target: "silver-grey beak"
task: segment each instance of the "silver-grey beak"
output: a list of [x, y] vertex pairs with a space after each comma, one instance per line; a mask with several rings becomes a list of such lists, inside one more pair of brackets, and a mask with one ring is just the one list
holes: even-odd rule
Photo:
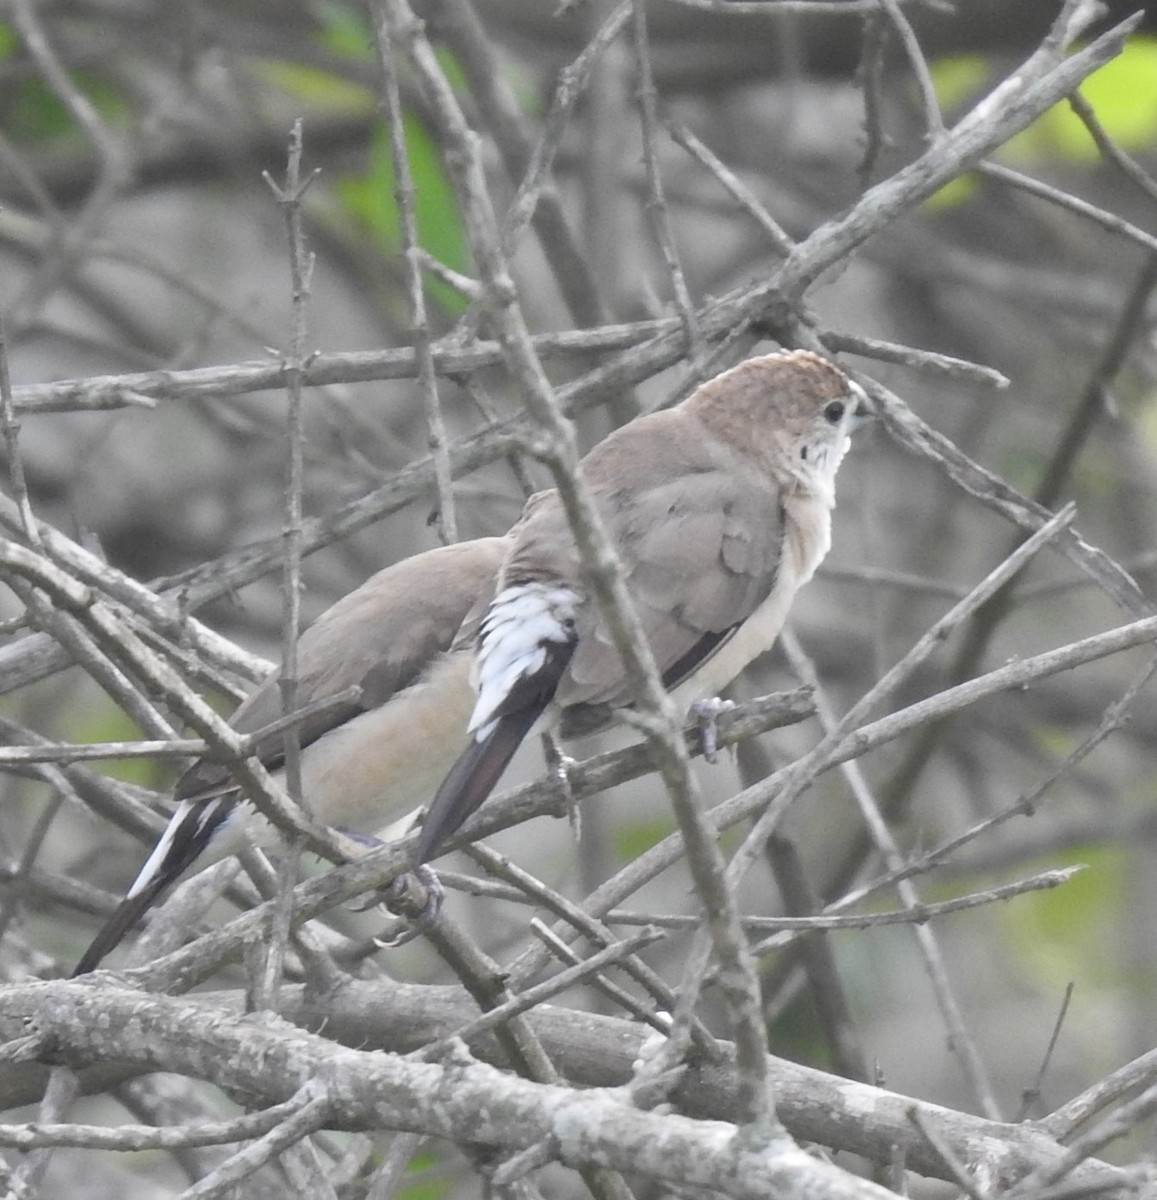
[[849, 381], [849, 392], [854, 399], [855, 403], [850, 416], [849, 428], [853, 432], [878, 416], [877, 411], [872, 401], [864, 389], [853, 381]]

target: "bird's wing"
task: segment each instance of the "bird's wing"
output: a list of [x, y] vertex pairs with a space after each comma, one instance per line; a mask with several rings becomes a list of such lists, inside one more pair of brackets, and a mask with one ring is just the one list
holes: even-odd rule
[[[380, 706], [417, 682], [453, 643], [465, 619], [479, 601], [486, 604], [493, 595], [494, 582], [507, 545], [505, 538], [483, 538], [420, 554], [380, 571], [324, 612], [299, 638], [297, 703], [304, 708], [355, 686], [362, 688], [360, 698], [328, 708], [303, 720], [298, 727], [299, 745], [304, 749], [320, 737], [362, 713]], [[270, 676], [242, 702], [229, 722], [240, 733], [254, 733], [279, 720], [283, 713], [277, 675]], [[222, 764], [200, 760], [183, 775], [174, 789], [177, 800], [207, 798], [231, 787], [231, 775]], [[278, 732], [258, 741], [254, 754], [267, 769], [275, 770], [284, 763], [284, 734]]]
[[[693, 425], [671, 412], [628, 425], [583, 462], [602, 516], [619, 551], [639, 615], [661, 671], [670, 686], [694, 672], [764, 600], [774, 585], [784, 524], [775, 485], [736, 456], [705, 441]], [[559, 499], [549, 494], [537, 502], [512, 533], [515, 545], [502, 568], [499, 590], [481, 626], [476, 667], [478, 699], [470, 725], [471, 742], [437, 792], [424, 818], [416, 853], [419, 863], [437, 855], [446, 840], [487, 797], [521, 742], [553, 701], [565, 709], [629, 702], [632, 690], [606, 623], [587, 591], [582, 565]]]
[[[774, 485], [739, 468], [732, 472], [707, 470], [656, 485], [608, 509], [607, 516], [619, 546], [629, 589], [664, 682], [670, 689], [693, 674], [757, 608], [774, 586], [781, 550], [783, 519]], [[625, 677], [605, 616], [589, 603], [579, 618], [578, 645], [555, 699], [562, 706], [629, 703], [632, 682]]]
[[[298, 702], [305, 706], [357, 685], [363, 689], [360, 700], [327, 709], [302, 722], [298, 743], [304, 748], [355, 716], [386, 704], [420, 681], [450, 647], [463, 621], [480, 597], [489, 597], [507, 544], [503, 538], [488, 538], [427, 552], [383, 570], [327, 610], [299, 639]], [[231, 774], [223, 764], [202, 760], [190, 767], [175, 786], [178, 807], [125, 897], [93, 941], [74, 970], [74, 976], [90, 972], [154, 903], [157, 897], [201, 858], [223, 825], [236, 811], [238, 798]], [[229, 722], [241, 733], [257, 732], [282, 716], [280, 692], [275, 676], [264, 681], [238, 708]], [[275, 733], [259, 743], [254, 752], [268, 769], [277, 769], [284, 760], [284, 738]], [[423, 754], [419, 744], [412, 753]]]

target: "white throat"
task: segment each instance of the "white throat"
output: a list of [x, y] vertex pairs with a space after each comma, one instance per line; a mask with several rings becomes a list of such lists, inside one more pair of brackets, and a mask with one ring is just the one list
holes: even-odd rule
[[835, 505], [835, 479], [840, 465], [850, 446], [850, 438], [846, 429], [839, 429], [834, 436], [809, 444], [807, 458], [798, 458], [794, 464], [794, 471], [805, 491], [819, 500], [830, 510]]

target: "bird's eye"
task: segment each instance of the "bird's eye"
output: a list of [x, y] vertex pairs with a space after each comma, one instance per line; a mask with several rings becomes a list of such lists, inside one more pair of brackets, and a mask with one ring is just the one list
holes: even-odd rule
[[823, 413], [826, 420], [833, 425], [838, 424], [845, 412], [846, 407], [843, 401], [836, 400], [831, 402], [824, 408]]

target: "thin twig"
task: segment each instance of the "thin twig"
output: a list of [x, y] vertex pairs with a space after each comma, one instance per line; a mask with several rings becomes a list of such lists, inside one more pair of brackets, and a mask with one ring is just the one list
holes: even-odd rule
[[1107, 231], [1124, 237], [1136, 243], [1152, 253], [1157, 252], [1157, 237], [1147, 233], [1132, 223], [1098, 206], [1083, 200], [1053, 185], [1032, 178], [1011, 168], [995, 163], [981, 163], [975, 169], [978, 174], [1042, 199], [1095, 223]]
[[[27, 765], [37, 763], [66, 763], [128, 758], [198, 757], [214, 760], [218, 751], [203, 739], [174, 739], [165, 741], [138, 741], [91, 743], [53, 743], [45, 741], [37, 744], [0, 746], [0, 767]], [[295, 710], [252, 733], [238, 735], [237, 746], [242, 757], [247, 757], [266, 739], [291, 727], [299, 726], [310, 717], [357, 700], [362, 690], [356, 686]]]
[[653, 231], [664, 259], [673, 290], [676, 309], [680, 316], [687, 340], [688, 358], [696, 365], [703, 352], [703, 344], [694, 307], [682, 268], [675, 242], [658, 161], [658, 136], [657, 95], [652, 72], [644, 0], [632, 0], [633, 24], [633, 42], [637, 75], [637, 94], [640, 111], [644, 166], [650, 195], [646, 207], [651, 219]]
[[[477, 843], [464, 848], [467, 853], [494, 875], [511, 881], [517, 888], [516, 896], [527, 897], [553, 912], [594, 944], [605, 947], [618, 944], [619, 939], [612, 931], [554, 890], [484, 844]], [[660, 975], [634, 955], [620, 963], [622, 970], [633, 978], [653, 999], [660, 1009], [669, 1010], [674, 1007], [676, 995]], [[692, 1030], [697, 1050], [709, 1059], [718, 1058], [717, 1041], [700, 1022], [696, 1022]], [[522, 968], [517, 964], [507, 969], [507, 978], [512, 991], [521, 991], [533, 976], [525, 969], [525, 959]], [[535, 933], [558, 956], [558, 946], [548, 942], [548, 934]]]
[[18, 330], [28, 327], [55, 289], [76, 266], [107, 217], [112, 206], [131, 181], [135, 167], [127, 139], [115, 135], [101, 117], [95, 105], [76, 84], [52, 44], [42, 24], [40, 10], [33, 0], [11, 0], [9, 7], [13, 23], [47, 87], [57, 97], [96, 154], [100, 166], [97, 182], [78, 213], [58, 228], [54, 247], [31, 280], [27, 282], [10, 309], [11, 324]]
[[540, 192], [563, 140], [569, 120], [589, 81], [596, 64], [626, 26], [631, 14], [631, 0], [622, 0], [592, 36], [579, 56], [560, 72], [549, 110], [542, 124], [542, 133], [532, 153], [516, 195], [502, 222], [502, 243], [505, 248], [515, 245], [519, 233], [536, 209]]
[[[852, 902], [844, 896], [810, 916], [742, 916], [742, 926], [746, 932], [776, 935], [752, 947], [757, 955], [784, 948], [799, 936], [817, 931], [870, 929], [879, 926], [920, 923], [995, 903], [1001, 903], [1029, 892], [1060, 887], [1085, 868], [1079, 864], [1040, 872], [1012, 882], [960, 895], [944, 901], [921, 903], [913, 907], [851, 914], [843, 912]], [[452, 872], [439, 871], [439, 878], [450, 891], [523, 905], [542, 903], [539, 892], [527, 894], [518, 888]], [[665, 929], [694, 930], [700, 923], [696, 916], [612, 908], [603, 918], [605, 925], [654, 926]], [[856, 899], [894, 885], [898, 880], [925, 873], [937, 866], [948, 851], [942, 847], [909, 861], [897, 872], [889, 872], [856, 892]], [[589, 914], [569, 904], [563, 915], [589, 936], [601, 926]], [[601, 944], [613, 941], [613, 935], [608, 930], [596, 937]], [[463, 848], [472, 855], [487, 848], [477, 844]]]
[[1050, 1035], [1049, 1041], [1033, 1084], [1023, 1092], [1021, 1107], [1015, 1119], [1018, 1122], [1027, 1119], [1032, 1106], [1040, 1100], [1043, 1081], [1060, 1038], [1060, 1034], [1067, 1016], [1074, 991], [1074, 983], [1070, 981], [1066, 986], [1061, 1005]]
[[411, 337], [414, 349], [418, 385], [425, 414], [437, 497], [436, 523], [442, 543], [447, 544], [459, 540], [446, 426], [439, 396], [431, 347], [432, 339], [426, 305], [414, 188], [405, 133], [399, 84], [391, 62], [393, 53], [388, 30], [383, 26], [376, 41], [382, 73], [381, 99], [387, 126], [394, 177], [394, 199], [399, 216]]
[[[743, 928], [750, 933], [775, 933], [774, 937], [753, 946], [753, 953], [758, 955], [781, 949], [799, 936], [818, 931], [864, 929], [886, 926], [924, 923], [948, 915], [1006, 901], [1030, 892], [1053, 889], [1066, 883], [1084, 868], [1078, 865], [1040, 872], [1022, 879], [942, 901], [921, 903], [900, 909], [851, 914], [836, 912], [847, 905], [838, 901], [811, 915], [766, 917], [744, 916]], [[607, 925], [654, 925], [661, 928], [694, 929], [697, 920], [690, 916], [641, 912], [613, 909], [604, 916]], [[906, 864], [906, 874], [912, 874], [911, 864]], [[876, 882], [873, 891], [884, 885]], [[897, 882], [889, 876], [889, 884]]]
[[[441, 0], [431, 8], [432, 20], [454, 54], [480, 109], [483, 123], [495, 141], [511, 182], [517, 185], [528, 171], [535, 148], [521, 103], [507, 80], [508, 74], [471, 0]], [[599, 277], [591, 268], [585, 248], [576, 238], [557, 188], [542, 176], [535, 190], [531, 219], [542, 251], [552, 269], [557, 286], [576, 324], [594, 326], [606, 322], [607, 314], [600, 296]], [[512, 224], [504, 230], [504, 244], [508, 255], [517, 246], [518, 234]]]
[[[1145, 326], [1147, 301], [1157, 284], [1157, 254], [1150, 254], [1141, 268], [1136, 281], [1082, 392], [1074, 411], [1048, 461], [1048, 466], [1034, 491], [1034, 501], [1046, 509], [1058, 500], [1082, 449], [1103, 412], [1105, 392], [1124, 365], [1130, 349]], [[967, 627], [966, 636], [945, 673], [949, 683], [964, 679], [974, 671], [996, 631], [1011, 607], [1013, 594], [1009, 586], [998, 589], [976, 613]], [[886, 789], [892, 800], [893, 813], [906, 802], [945, 732], [942, 726], [930, 726], [894, 771]], [[1131, 589], [1128, 594], [1118, 593], [1116, 598], [1128, 602], [1131, 612], [1153, 612], [1152, 605], [1130, 578]], [[1019, 534], [1013, 536], [1009, 548], [1019, 540]]]
[[1010, 1198], [1025, 1199], [1058, 1182], [1070, 1174], [1083, 1162], [1115, 1140], [1135, 1134], [1143, 1122], [1157, 1111], [1157, 1085], [1151, 1085], [1139, 1095], [1075, 1140], [1056, 1163], [1032, 1172], [1004, 1194]]
[[[526, 1012], [563, 991], [600, 974], [604, 968], [618, 963], [624, 958], [664, 938], [659, 930], [647, 929], [636, 935], [614, 943], [569, 967], [543, 982], [511, 996], [501, 1004], [489, 1010], [454, 1035], [468, 1042], [480, 1034], [495, 1029], [513, 1017]], [[440, 1048], [435, 1045], [427, 1051], [436, 1056]]]
[[914, 1107], [909, 1110], [909, 1119], [921, 1135], [941, 1158], [948, 1170], [952, 1179], [971, 1200], [991, 1200], [989, 1194], [977, 1186], [970, 1176], [966, 1166], [957, 1156], [945, 1139], [938, 1133], [925, 1114]]
[[8, 470], [23, 532], [30, 544], [39, 545], [39, 529], [32, 510], [19, 442], [20, 425], [15, 412], [9, 368], [6, 325], [3, 310], [0, 308], [0, 420], [7, 457]]
[[114, 1128], [76, 1123], [61, 1124], [41, 1123], [18, 1125], [0, 1125], [0, 1145], [29, 1149], [46, 1146], [71, 1147], [130, 1152], [190, 1148], [242, 1141], [261, 1136], [280, 1125], [288, 1117], [301, 1111], [309, 1098], [300, 1093], [291, 1099], [275, 1106], [228, 1120], [187, 1124], [167, 1128], [150, 1125], [121, 1124]]
[[910, 67], [917, 81], [919, 89], [927, 139], [934, 142], [944, 135], [945, 129], [929, 67], [911, 24], [902, 10], [899, 0], [881, 0], [881, 5], [896, 32]]
[[271, 1129], [232, 1156], [183, 1193], [184, 1200], [207, 1200], [235, 1192], [236, 1186], [260, 1168], [312, 1133], [324, 1127], [334, 1104], [324, 1085], [318, 1079], [312, 1079], [299, 1089], [289, 1104], [293, 1105], [293, 1110]]
[[794, 241], [771, 215], [752, 190], [686, 126], [667, 119], [666, 128], [672, 139], [700, 163], [756, 222], [777, 250], [786, 255], [795, 245]]
[[1010, 382], [1007, 376], [992, 368], [955, 357], [860, 335], [826, 330], [819, 337], [828, 349], [862, 355], [881, 361], [900, 364], [946, 377], [999, 390], [1007, 389]]
[[883, 123], [883, 100], [889, 33], [889, 25], [883, 9], [878, 6], [875, 12], [868, 14], [862, 26], [862, 50], [855, 77], [863, 93], [864, 149], [857, 167], [857, 174], [863, 187], [869, 186], [877, 164], [888, 142]]
[[1068, 99], [1073, 112], [1085, 125], [1097, 148], [1105, 159], [1115, 165], [1152, 201], [1157, 201], [1157, 181], [1111, 139], [1096, 117], [1095, 111], [1079, 92], [1075, 91]]
[[1086, 1124], [1094, 1117], [1132, 1092], [1151, 1088], [1157, 1079], [1157, 1048], [1144, 1054], [1111, 1072], [1095, 1084], [1035, 1123], [1060, 1141], [1071, 1139], [1075, 1130]]
[[[947, 1030], [949, 1047], [959, 1060], [972, 1091], [985, 1115], [994, 1120], [1001, 1119], [993, 1087], [980, 1052], [965, 1023], [963, 1012], [951, 983], [945, 957], [933, 931], [924, 923], [912, 927], [918, 950]], [[850, 761], [840, 767], [875, 847], [891, 870], [896, 871], [904, 867], [904, 858], [891, 833], [858, 763]], [[815, 688], [818, 715], [826, 735], [832, 733], [840, 724], [823, 690], [811, 661], [789, 628], [781, 636], [781, 641], [793, 669], [802, 682]], [[905, 908], [916, 908], [922, 903], [913, 883], [908, 879], [897, 880], [896, 893]]]
[[560, 409], [533, 346], [506, 263], [477, 148], [455, 96], [439, 70], [433, 51], [405, 0], [380, 0], [376, 9], [390, 30], [393, 42], [409, 59], [435, 120], [491, 310], [506, 352], [506, 364], [541, 432], [539, 456], [549, 465], [587, 572], [594, 599], [606, 619], [626, 675], [634, 682], [638, 717], [660, 763], [660, 770], [687, 845], [690, 866], [708, 915], [708, 923], [721, 966], [722, 987], [732, 1011], [741, 1065], [744, 1119], [766, 1134], [776, 1128], [768, 1090], [765, 1032], [759, 1012], [757, 978], [739, 927], [735, 899], [723, 883], [723, 861], [702, 814], [698, 790], [678, 727], [674, 706], [664, 688], [624, 579], [623, 570], [600, 515], [576, 470], [578, 457], [573, 428]]
[[[278, 680], [283, 712], [287, 716], [297, 708], [298, 668], [297, 650], [300, 622], [304, 432], [302, 368], [306, 359], [307, 313], [314, 258], [306, 249], [301, 202], [316, 172], [302, 178], [303, 128], [299, 117], [290, 134], [284, 187], [275, 182], [267, 171], [264, 177], [283, 213], [288, 244], [292, 310], [292, 321], [287, 370], [286, 460], [282, 632], [282, 662]], [[290, 837], [279, 862], [277, 895], [256, 1006], [275, 1010], [289, 932], [289, 896], [297, 876], [299, 841]], [[303, 808], [308, 802], [302, 791], [299, 726], [291, 723], [283, 732], [285, 787], [291, 803]]]
[[[80, 1091], [80, 1080], [75, 1072], [62, 1065], [51, 1068], [38, 1111], [39, 1120], [51, 1125], [63, 1118]], [[50, 1145], [44, 1145], [33, 1149], [19, 1166], [10, 1180], [13, 1196], [36, 1196], [40, 1189], [44, 1175], [50, 1164], [54, 1147]]]

